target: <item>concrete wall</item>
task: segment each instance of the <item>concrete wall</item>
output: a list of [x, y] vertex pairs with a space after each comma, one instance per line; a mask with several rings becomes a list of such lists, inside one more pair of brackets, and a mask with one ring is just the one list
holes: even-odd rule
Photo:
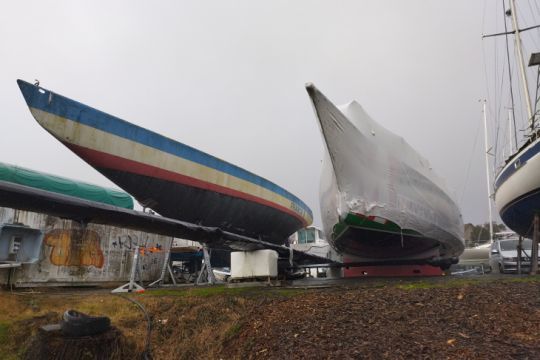
[[110, 226], [90, 224], [83, 230], [77, 222], [46, 215], [0, 207], [0, 224], [9, 223], [21, 223], [30, 227], [42, 230], [44, 234], [39, 260], [32, 264], [23, 264], [20, 268], [10, 269], [0, 269], [0, 286], [8, 283], [8, 276], [11, 271], [11, 283], [17, 286], [54, 285], [65, 285], [88, 284], [110, 282], [127, 282], [130, 274], [134, 248], [138, 244], [148, 249], [161, 247], [161, 251], [151, 252], [147, 250], [146, 255], [139, 257], [144, 281], [154, 280], [159, 277], [163, 264], [165, 255], [171, 243], [171, 238], [159, 235]]

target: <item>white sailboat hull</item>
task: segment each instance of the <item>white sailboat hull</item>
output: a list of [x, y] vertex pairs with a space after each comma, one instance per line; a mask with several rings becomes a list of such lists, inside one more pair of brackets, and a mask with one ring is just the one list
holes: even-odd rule
[[510, 229], [523, 236], [527, 237], [531, 235], [532, 231], [532, 222], [535, 213], [540, 211], [540, 139], [537, 139], [523, 149], [510, 161], [505, 166], [499, 173], [495, 182], [495, 202], [500, 215], [503, 221]]

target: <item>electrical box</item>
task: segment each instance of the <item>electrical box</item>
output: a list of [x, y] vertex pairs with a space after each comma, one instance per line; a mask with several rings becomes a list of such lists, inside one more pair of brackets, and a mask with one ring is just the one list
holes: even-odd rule
[[38, 262], [41, 250], [43, 235], [43, 231], [20, 224], [11, 224], [5, 223], [0, 225], [0, 262], [11, 263], [16, 262], [22, 264], [28, 264]]
[[231, 279], [260, 278], [277, 277], [278, 273], [278, 253], [273, 250], [266, 249], [264, 250], [232, 252], [231, 253]]
[[11, 238], [8, 250], [8, 254], [12, 255], [16, 255], [19, 252], [22, 240], [22, 236], [16, 235], [15, 235], [11, 237]]

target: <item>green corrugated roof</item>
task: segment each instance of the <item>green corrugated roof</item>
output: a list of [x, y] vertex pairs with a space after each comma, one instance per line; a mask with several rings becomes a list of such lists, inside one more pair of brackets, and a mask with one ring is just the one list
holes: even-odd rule
[[133, 200], [130, 195], [122, 191], [102, 187], [44, 173], [0, 162], [0, 180], [40, 189], [71, 196], [116, 206], [129, 209], [133, 209]]

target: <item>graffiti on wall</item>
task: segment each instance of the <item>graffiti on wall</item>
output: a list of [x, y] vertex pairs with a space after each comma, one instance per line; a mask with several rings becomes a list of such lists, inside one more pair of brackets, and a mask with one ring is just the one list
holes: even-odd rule
[[148, 246], [149, 239], [147, 237], [143, 244], [136, 235], [125, 234], [125, 235], [118, 236], [118, 240], [113, 241], [111, 245], [115, 249], [122, 249], [131, 250], [136, 248], [134, 247], [140, 246], [139, 250], [143, 256], [148, 253], [153, 253], [162, 251], [162, 247], [158, 242], [153, 246]]
[[118, 240], [113, 241], [111, 245], [115, 249], [125, 249], [130, 250], [139, 245], [139, 241], [137, 235], [133, 235], [128, 234], [124, 235], [118, 236]]
[[92, 230], [68, 229], [54, 229], [47, 232], [44, 238], [44, 243], [52, 248], [50, 256], [50, 262], [55, 265], [60, 266], [93, 266], [97, 268], [102, 268], [104, 264], [104, 256], [100, 246], [100, 235], [96, 232]]

